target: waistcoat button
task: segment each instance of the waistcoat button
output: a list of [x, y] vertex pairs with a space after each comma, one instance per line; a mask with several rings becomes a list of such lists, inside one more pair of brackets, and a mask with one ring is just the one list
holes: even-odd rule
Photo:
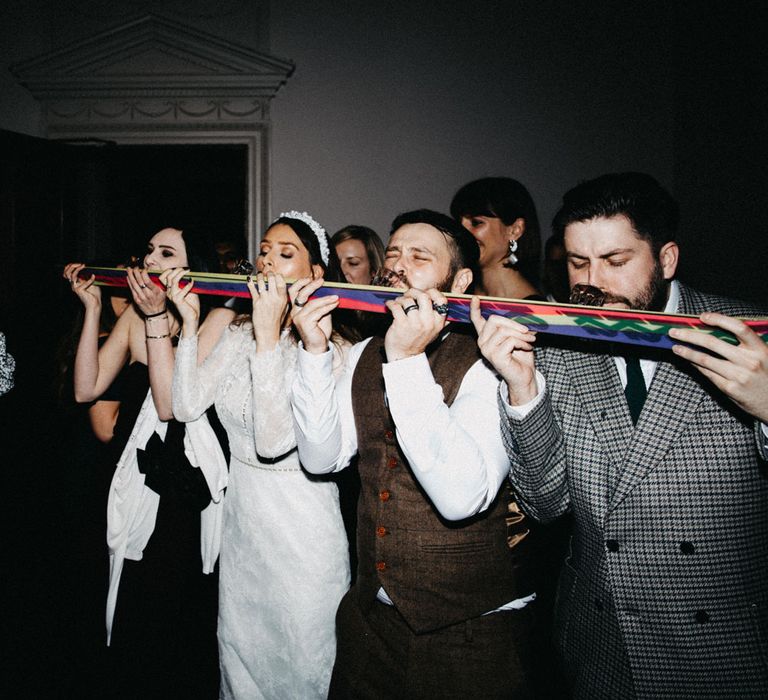
[[390, 457], [387, 462], [387, 464], [388, 468], [392, 469], [396, 467], [398, 463], [396, 458], [394, 457]]
[[386, 563], [383, 561], [380, 561], [376, 562], [376, 567], [377, 571], [384, 571], [386, 568]]
[[619, 551], [619, 542], [614, 539], [608, 539], [605, 544], [608, 551], [614, 553]]
[[390, 497], [390, 493], [388, 490], [384, 490], [380, 492], [379, 497], [380, 495], [380, 500], [384, 502], [388, 501]]
[[383, 537], [387, 534], [387, 530], [384, 526], [380, 526], [376, 528], [376, 533], [378, 537]]

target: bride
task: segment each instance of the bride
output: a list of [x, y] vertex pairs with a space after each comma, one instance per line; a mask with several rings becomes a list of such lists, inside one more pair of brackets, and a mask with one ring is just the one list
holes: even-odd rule
[[213, 403], [230, 440], [231, 457], [229, 486], [226, 494], [220, 564], [218, 635], [222, 681], [221, 698], [326, 698], [335, 655], [335, 612], [350, 580], [347, 543], [335, 484], [310, 476], [301, 469], [296, 451], [290, 397], [297, 350], [289, 313], [289, 298], [284, 278], [317, 278], [325, 275], [336, 261], [324, 230], [306, 213], [291, 212], [278, 218], [265, 233], [257, 260], [258, 275], [248, 283], [253, 303], [251, 314], [240, 316], [226, 329], [213, 352], [201, 366], [197, 366], [198, 301], [190, 286], [178, 287], [183, 269], [168, 276], [168, 297], [176, 304], [184, 324], [177, 350], [173, 387], [173, 412], [180, 421], [195, 420]]

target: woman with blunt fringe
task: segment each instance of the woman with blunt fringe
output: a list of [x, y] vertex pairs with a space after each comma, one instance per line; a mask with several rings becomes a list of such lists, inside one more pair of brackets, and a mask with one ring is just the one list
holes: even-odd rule
[[[336, 651], [334, 615], [350, 581], [348, 549], [336, 484], [305, 474], [297, 455], [290, 399], [297, 349], [285, 279], [338, 279], [337, 259], [325, 231], [305, 212], [288, 212], [273, 222], [262, 239], [256, 265], [257, 275], [248, 282], [252, 300], [252, 312], [238, 316], [226, 330], [208, 359], [198, 367], [197, 314], [198, 303], [190, 285], [180, 290], [177, 273], [169, 279], [169, 295], [184, 321], [177, 354], [173, 388], [173, 413], [182, 420], [194, 421], [213, 403], [228, 434], [231, 453], [229, 483], [225, 500], [220, 570], [219, 643], [222, 681], [221, 698], [316, 699], [326, 698]], [[337, 342], [338, 363], [341, 367], [341, 344]]]
[[[475, 180], [463, 186], [453, 198], [450, 209], [452, 217], [470, 231], [477, 241], [480, 249], [480, 277], [474, 293], [496, 297], [547, 301], [536, 285], [540, 256], [540, 230], [535, 205], [527, 189], [516, 179], [501, 177], [492, 177]], [[551, 644], [552, 619], [558, 573], [565, 553], [572, 526], [570, 516], [565, 516], [548, 525], [536, 524], [541, 556], [542, 576], [537, 588], [538, 622], [535, 629], [534, 654], [535, 663], [534, 676], [538, 694], [542, 697], [553, 698], [563, 697], [564, 684], [557, 666], [549, 662], [555, 656]]]
[[534, 203], [526, 188], [519, 182], [511, 178], [493, 177], [475, 180], [463, 186], [454, 196], [450, 208], [452, 217], [470, 231], [477, 241], [480, 249], [480, 279], [475, 282], [476, 294], [507, 298], [541, 300], [546, 300], [537, 288], [538, 271], [540, 256], [540, 229]]

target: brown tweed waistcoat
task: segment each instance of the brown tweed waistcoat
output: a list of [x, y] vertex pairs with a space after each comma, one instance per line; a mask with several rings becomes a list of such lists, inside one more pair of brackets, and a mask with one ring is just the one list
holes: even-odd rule
[[[356, 587], [360, 605], [365, 611], [374, 601], [378, 590], [382, 585], [400, 613], [415, 632], [426, 632], [475, 617], [534, 591], [536, 562], [530, 549], [533, 544], [527, 520], [517, 509], [514, 514], [513, 549], [508, 544], [508, 519], [512, 497], [506, 481], [490, 508], [475, 517], [456, 522], [443, 519], [415, 479], [396, 439], [395, 427], [386, 405], [382, 378], [383, 340], [374, 337], [362, 353], [353, 377], [352, 398], [357, 430], [361, 492], [358, 508], [357, 540], [359, 561]], [[452, 405], [466, 372], [479, 358], [474, 337], [452, 332], [427, 355], [435, 380], [442, 388], [446, 405]]]

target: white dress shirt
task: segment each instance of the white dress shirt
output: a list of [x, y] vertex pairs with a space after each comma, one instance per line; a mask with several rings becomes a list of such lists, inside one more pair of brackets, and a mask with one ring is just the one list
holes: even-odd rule
[[[398, 441], [418, 481], [442, 516], [450, 520], [465, 519], [485, 510], [493, 501], [509, 471], [508, 459], [500, 435], [495, 394], [499, 378], [485, 362], [478, 360], [465, 375], [452, 406], [445, 405], [442, 389], [434, 380], [426, 355], [422, 354], [382, 365], [386, 398], [397, 432]], [[357, 451], [357, 436], [352, 406], [352, 378], [355, 367], [369, 339], [355, 345], [350, 351], [346, 365], [335, 384], [331, 369], [332, 352], [314, 356], [300, 347], [292, 400], [298, 431], [297, 438], [301, 462], [308, 471], [319, 474], [337, 471], [347, 466]]]

